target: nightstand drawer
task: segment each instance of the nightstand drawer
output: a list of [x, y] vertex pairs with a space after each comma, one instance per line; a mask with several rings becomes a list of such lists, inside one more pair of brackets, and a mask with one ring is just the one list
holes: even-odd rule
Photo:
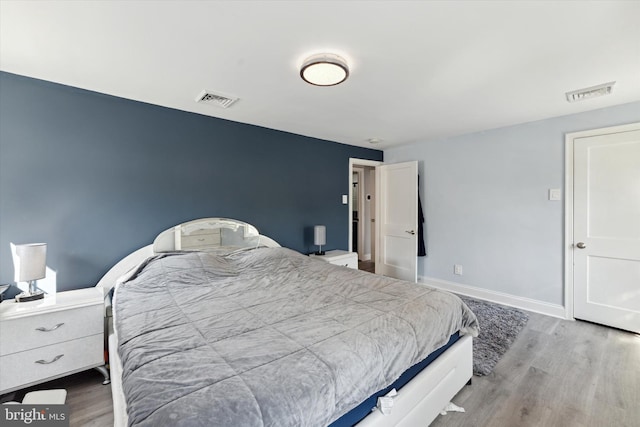
[[[94, 304], [94, 305], [47, 313], [15, 319], [1, 320], [0, 325], [0, 356], [7, 355], [74, 339], [102, 333], [103, 329], [103, 304]], [[3, 365], [0, 369], [4, 372], [7, 368]]]
[[345, 251], [341, 250], [331, 250], [333, 251], [328, 251], [323, 255], [319, 255], [311, 254], [310, 256], [324, 261], [336, 265], [343, 266], [354, 269], [358, 269], [358, 254], [354, 252]]
[[354, 253], [354, 256], [352, 256], [336, 260], [331, 260], [330, 263], [335, 265], [339, 265], [354, 269], [358, 269], [358, 262], [357, 257]]
[[103, 334], [95, 335], [31, 350], [12, 354], [0, 357], [0, 391], [14, 388], [31, 383], [45, 381], [49, 378], [98, 366], [103, 364]]

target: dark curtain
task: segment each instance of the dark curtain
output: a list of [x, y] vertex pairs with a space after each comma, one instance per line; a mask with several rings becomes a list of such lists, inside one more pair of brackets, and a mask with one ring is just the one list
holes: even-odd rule
[[423, 229], [424, 219], [423, 210], [421, 204], [420, 196], [418, 195], [418, 257], [426, 256], [426, 247], [424, 241], [424, 233]]

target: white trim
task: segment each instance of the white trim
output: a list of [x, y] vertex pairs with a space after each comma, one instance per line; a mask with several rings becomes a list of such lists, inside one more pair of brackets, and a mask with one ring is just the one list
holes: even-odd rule
[[565, 134], [565, 185], [564, 226], [565, 230], [564, 239], [564, 269], [565, 273], [564, 277], [565, 291], [564, 296], [565, 318], [574, 320], [574, 307], [573, 303], [574, 291], [574, 279], [573, 238], [574, 226], [573, 222], [574, 214], [574, 143], [575, 139], [594, 136], [640, 130], [640, 122], [623, 125], [569, 133]]
[[[375, 167], [384, 163], [381, 161], [377, 161], [354, 158], [349, 158], [348, 183], [348, 209], [347, 213], [348, 219], [347, 223], [348, 225], [348, 246], [347, 250], [351, 251], [352, 245], [353, 236], [352, 229], [352, 175], [354, 166], [366, 166]], [[378, 201], [377, 195], [375, 201], [377, 207]], [[376, 237], [377, 240], [377, 234]]]
[[[357, 249], [358, 260], [363, 260], [364, 238], [364, 221], [365, 217], [364, 188], [365, 176], [364, 178], [365, 171], [364, 167], [354, 166], [352, 171], [358, 175], [358, 218], [359, 216], [358, 227]], [[353, 191], [353, 181], [350, 189]], [[352, 251], [350, 247], [348, 251]]]
[[521, 309], [528, 311], [550, 316], [565, 319], [565, 309], [562, 305], [545, 302], [495, 291], [489, 290], [430, 277], [419, 276], [418, 282], [435, 288], [471, 297]]
[[565, 317], [568, 319], [574, 319], [573, 314], [573, 227], [573, 188], [574, 164], [573, 160], [574, 154], [574, 133], [569, 133], [565, 135], [565, 186], [564, 193], [565, 197], [564, 216], [564, 239], [563, 246], [564, 268], [564, 295]]

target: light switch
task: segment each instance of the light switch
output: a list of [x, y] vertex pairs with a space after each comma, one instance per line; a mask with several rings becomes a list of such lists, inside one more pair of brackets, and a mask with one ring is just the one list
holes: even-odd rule
[[348, 205], [348, 195], [342, 195], [342, 204], [346, 205], [347, 203]]
[[549, 200], [552, 201], [560, 201], [562, 197], [561, 189], [549, 189]]

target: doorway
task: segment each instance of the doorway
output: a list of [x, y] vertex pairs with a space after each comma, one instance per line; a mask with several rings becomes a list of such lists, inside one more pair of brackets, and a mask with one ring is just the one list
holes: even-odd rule
[[576, 318], [640, 333], [640, 221], [640, 193], [637, 186], [640, 181], [640, 123], [566, 134], [566, 149], [567, 173], [566, 177], [565, 258], [565, 304], [568, 318]]
[[383, 162], [359, 159], [350, 159], [349, 164], [350, 191], [349, 198], [349, 233], [348, 246], [350, 250], [358, 254], [359, 268], [373, 273], [375, 265], [375, 221], [376, 211], [375, 206], [376, 200], [375, 167]]
[[[357, 247], [360, 263], [369, 262], [366, 269], [378, 274], [415, 282], [417, 278], [417, 243], [418, 211], [417, 207], [418, 195], [418, 161], [390, 164], [384, 164], [383, 162], [351, 158], [349, 162], [348, 231], [348, 248], [353, 248], [354, 240], [359, 239]], [[353, 218], [354, 193], [357, 193], [359, 206], [363, 207], [363, 214], [358, 207], [358, 231], [354, 233]], [[357, 176], [358, 180], [363, 179], [363, 183], [358, 182], [354, 192], [354, 172], [363, 174]], [[366, 236], [370, 236], [367, 241]]]
[[351, 190], [352, 237], [351, 250], [357, 253], [359, 262], [366, 262], [370, 263], [375, 257], [375, 249], [374, 240], [375, 232], [374, 228], [375, 220], [375, 168], [370, 166], [354, 166], [352, 175]]

